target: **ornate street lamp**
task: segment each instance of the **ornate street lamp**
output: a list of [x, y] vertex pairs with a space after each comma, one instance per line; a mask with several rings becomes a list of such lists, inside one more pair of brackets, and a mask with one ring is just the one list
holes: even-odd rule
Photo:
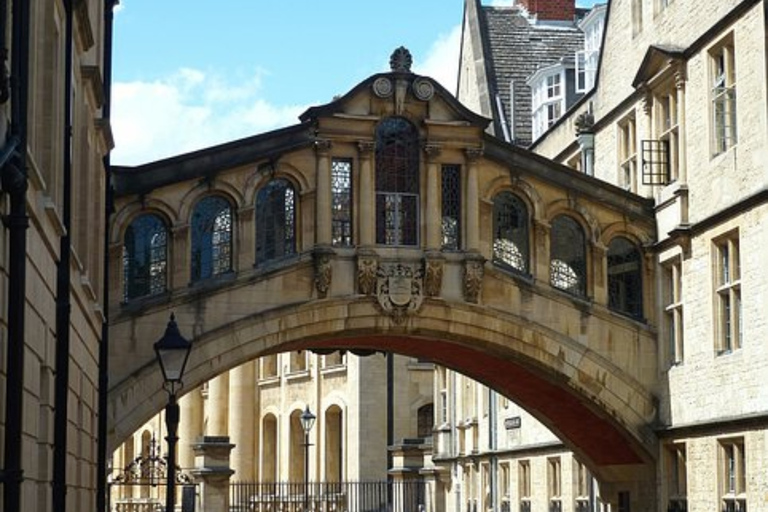
[[174, 315], [172, 312], [164, 335], [154, 345], [156, 356], [161, 368], [164, 380], [164, 388], [168, 394], [168, 401], [165, 411], [167, 432], [168, 454], [166, 500], [166, 512], [174, 512], [175, 502], [176, 460], [175, 453], [176, 446], [178, 439], [177, 432], [180, 416], [179, 406], [176, 399], [176, 394], [183, 386], [182, 379], [192, 344], [180, 334]]
[[305, 486], [304, 507], [305, 512], [309, 510], [309, 449], [311, 445], [309, 441], [309, 435], [317, 417], [310, 411], [308, 404], [300, 417], [301, 424], [304, 431], [305, 439], [304, 445], [305, 453], [304, 482]]

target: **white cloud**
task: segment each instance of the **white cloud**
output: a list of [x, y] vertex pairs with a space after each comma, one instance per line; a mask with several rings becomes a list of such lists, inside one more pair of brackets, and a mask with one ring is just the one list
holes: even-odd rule
[[308, 106], [294, 105], [271, 105], [259, 97], [261, 72], [234, 83], [220, 76], [193, 69], [180, 69], [170, 76], [154, 81], [117, 82], [113, 84], [112, 125], [117, 145], [111, 156], [115, 164], [134, 165], [184, 153], [297, 123], [298, 117]]
[[432, 45], [423, 64], [414, 66], [414, 72], [420, 74], [432, 77], [439, 82], [449, 91], [454, 95], [456, 91], [461, 33], [461, 25], [456, 25], [449, 34], [440, 36]]

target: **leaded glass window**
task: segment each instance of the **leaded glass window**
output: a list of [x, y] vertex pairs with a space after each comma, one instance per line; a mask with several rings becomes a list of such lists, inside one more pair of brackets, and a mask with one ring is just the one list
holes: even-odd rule
[[331, 177], [332, 203], [332, 245], [337, 246], [352, 246], [352, 161], [348, 159], [334, 159], [332, 162]]
[[418, 132], [414, 126], [404, 118], [392, 117], [381, 121], [376, 130], [376, 235], [378, 244], [393, 245], [418, 245], [419, 199], [420, 186], [419, 181], [419, 157]]
[[226, 199], [216, 196], [209, 196], [198, 202], [192, 215], [191, 226], [192, 237], [191, 252], [191, 278], [193, 282], [229, 272], [232, 268], [232, 209], [230, 204]]
[[586, 296], [586, 244], [584, 232], [579, 224], [574, 219], [561, 214], [552, 221], [550, 236], [550, 285], [573, 294], [582, 296]]
[[442, 168], [441, 179], [441, 185], [442, 199], [441, 203], [442, 211], [441, 228], [442, 232], [442, 248], [448, 250], [458, 250], [460, 245], [461, 235], [461, 179], [460, 166], [456, 165], [444, 165]]
[[294, 189], [286, 179], [276, 179], [271, 181], [258, 192], [256, 204], [256, 262], [259, 264], [295, 254], [296, 250], [296, 227], [295, 196]]
[[136, 218], [127, 228], [124, 237], [123, 254], [124, 300], [161, 293], [166, 290], [167, 268], [167, 229], [163, 220], [155, 214], [145, 214]]
[[608, 249], [607, 258], [609, 308], [637, 319], [643, 317], [642, 304], [642, 265], [641, 254], [635, 245], [625, 238], [617, 237], [611, 241]]
[[529, 273], [529, 217], [526, 205], [520, 198], [509, 192], [500, 192], [494, 199], [493, 206], [494, 211], [493, 224], [493, 258], [496, 263], [506, 266], [523, 273]]

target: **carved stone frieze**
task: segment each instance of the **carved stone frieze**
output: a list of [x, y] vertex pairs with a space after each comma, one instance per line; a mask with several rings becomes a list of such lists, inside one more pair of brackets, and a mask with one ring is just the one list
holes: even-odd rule
[[465, 300], [471, 303], [477, 303], [479, 299], [482, 288], [482, 284], [484, 273], [484, 264], [485, 260], [481, 255], [467, 257], [464, 263], [464, 280], [463, 284]]
[[313, 253], [314, 269], [314, 282], [319, 298], [325, 298], [331, 285], [332, 279], [332, 259], [334, 252], [331, 248], [321, 247], [315, 249]]
[[377, 272], [377, 279], [376, 294], [379, 305], [384, 313], [390, 315], [397, 324], [403, 323], [407, 315], [415, 313], [420, 309], [424, 297], [423, 288], [423, 271], [419, 266], [399, 263], [381, 264]]

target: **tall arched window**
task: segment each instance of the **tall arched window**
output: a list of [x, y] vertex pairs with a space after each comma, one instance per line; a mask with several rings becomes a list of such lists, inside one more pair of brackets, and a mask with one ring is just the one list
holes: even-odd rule
[[586, 244], [584, 232], [580, 225], [573, 218], [561, 214], [552, 221], [550, 236], [550, 285], [576, 295], [586, 296]]
[[161, 293], [166, 290], [167, 268], [167, 229], [165, 224], [159, 216], [154, 214], [145, 214], [136, 218], [127, 228], [124, 237], [123, 256], [124, 300]]
[[635, 318], [642, 318], [643, 314], [642, 307], [642, 264], [641, 253], [635, 245], [624, 237], [618, 237], [613, 239], [609, 245], [607, 256], [608, 290], [609, 308]]
[[268, 414], [263, 418], [262, 439], [262, 446], [260, 452], [262, 456], [262, 472], [261, 470], [262, 480], [266, 483], [273, 483], [277, 482], [278, 468], [278, 454], [277, 450], [278, 440], [277, 418], [272, 414]]
[[419, 176], [419, 156], [418, 133], [416, 127], [404, 118], [392, 117], [381, 120], [376, 131], [376, 243], [386, 245], [399, 245], [412, 246], [418, 244], [419, 204], [420, 183]]
[[342, 410], [335, 405], [328, 408], [325, 414], [325, 481], [335, 483], [343, 481], [343, 421]]
[[199, 201], [193, 212], [191, 222], [191, 278], [193, 282], [228, 272], [232, 269], [232, 209], [230, 204], [226, 199], [216, 196], [209, 196]]
[[257, 264], [293, 255], [296, 251], [296, 218], [294, 189], [286, 179], [276, 179], [271, 181], [258, 192], [256, 204], [256, 260]]
[[495, 196], [493, 204], [494, 211], [493, 224], [493, 258], [495, 262], [508, 266], [517, 271], [524, 273], [529, 273], [529, 218], [526, 205], [521, 199], [509, 192], [502, 192]]

